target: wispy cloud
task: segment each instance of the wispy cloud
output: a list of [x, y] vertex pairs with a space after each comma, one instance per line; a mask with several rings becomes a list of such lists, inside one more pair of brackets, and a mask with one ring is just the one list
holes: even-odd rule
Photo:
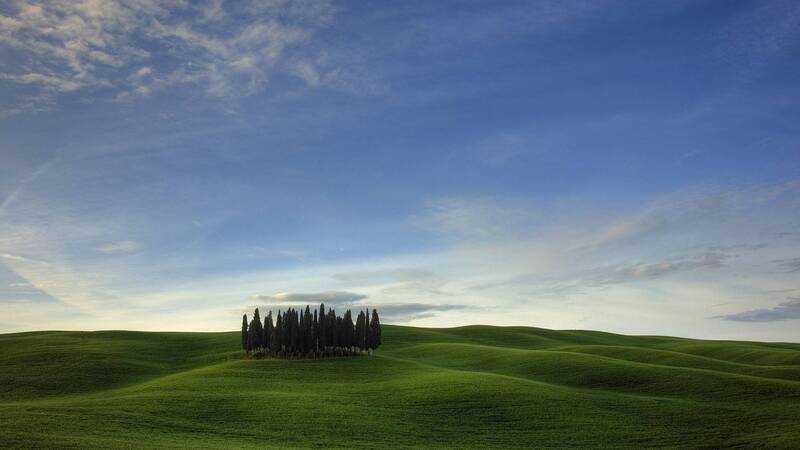
[[428, 278], [435, 277], [435, 273], [431, 271], [427, 270], [411, 268], [400, 268], [396, 269], [372, 270], [361, 270], [334, 274], [333, 278], [340, 281], [365, 285], [390, 283], [395, 282], [405, 282]]
[[285, 302], [287, 306], [294, 304], [315, 304], [319, 303], [340, 304], [346, 304], [358, 301], [368, 297], [365, 295], [352, 292], [340, 291], [325, 291], [327, 292], [307, 293], [289, 293], [285, 292], [268, 295], [253, 295], [250, 299], [269, 302]]
[[433, 317], [438, 313], [467, 310], [472, 307], [462, 304], [440, 304], [418, 303], [403, 303], [401, 304], [386, 304], [376, 305], [381, 316], [381, 320], [385, 322], [400, 323], [407, 323], [422, 319]]
[[212, 96], [245, 96], [260, 91], [275, 71], [296, 76], [314, 86], [319, 84], [322, 76], [309, 77], [310, 73], [321, 73], [325, 68], [313, 65], [312, 59], [304, 59], [305, 69], [301, 74], [296, 72], [298, 57], [285, 54], [290, 47], [308, 43], [314, 33], [331, 22], [335, 9], [327, 0], [303, 5], [291, 2], [233, 2], [212, 1], [199, 4], [153, 0], [131, 2], [118, 0], [102, 2], [87, 0], [61, 1], [15, 0], [0, 18], [0, 46], [10, 48], [26, 56], [22, 63], [0, 64], [0, 81], [36, 85], [47, 91], [59, 93], [96, 89], [109, 91], [112, 98], [127, 100], [178, 85], [196, 85]]
[[33, 263], [39, 265], [46, 265], [47, 262], [38, 259], [11, 253], [4, 252], [0, 252], [0, 257], [13, 262]]
[[715, 251], [708, 251], [698, 254], [675, 256], [652, 262], [639, 262], [595, 267], [569, 275], [561, 275], [555, 280], [544, 274], [530, 274], [518, 276], [507, 281], [476, 286], [473, 288], [483, 290], [492, 289], [502, 286], [516, 286], [535, 296], [556, 297], [585, 292], [591, 289], [603, 288], [610, 285], [643, 282], [683, 272], [695, 271], [701, 269], [715, 269], [723, 267], [729, 255]]
[[777, 264], [781, 267], [788, 273], [793, 273], [800, 272], [800, 257], [795, 258], [783, 259], [772, 261]]
[[512, 234], [517, 235], [530, 229], [532, 223], [537, 216], [533, 207], [525, 202], [491, 197], [472, 198], [454, 197], [445, 197], [428, 201], [424, 212], [411, 218], [412, 223], [421, 227], [432, 230], [447, 237], [458, 239], [478, 240], [485, 239], [496, 239], [500, 236], [508, 237]]
[[712, 318], [738, 322], [768, 322], [781, 321], [795, 319], [800, 319], [800, 298], [790, 298], [789, 301], [780, 304], [772, 308], [764, 309], [756, 309], [730, 314], [715, 316]]
[[97, 250], [103, 253], [126, 253], [131, 252], [136, 250], [140, 247], [138, 243], [134, 241], [128, 240], [114, 242], [105, 244], [97, 248]]

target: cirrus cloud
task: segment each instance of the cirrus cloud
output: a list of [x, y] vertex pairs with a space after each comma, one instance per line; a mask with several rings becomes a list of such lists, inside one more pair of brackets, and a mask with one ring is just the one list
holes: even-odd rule
[[[15, 52], [19, 57], [12, 63], [0, 63], [0, 81], [37, 86], [41, 92], [55, 94], [102, 89], [109, 92], [108, 99], [129, 100], [179, 85], [194, 85], [212, 97], [252, 95], [264, 87], [272, 74], [279, 72], [308, 82], [308, 86], [317, 86], [323, 77], [310, 78], [295, 71], [299, 60], [308, 68], [305, 72], [324, 73], [325, 68], [313, 65], [311, 39], [316, 32], [330, 23], [336, 11], [330, 2], [297, 3], [293, 2], [233, 2], [213, 1], [201, 3], [148, 0], [140, 1], [114, 0], [99, 2], [88, 0], [62, 1], [16, 0], [0, 13], [0, 48]], [[299, 46], [304, 46], [298, 55], [287, 53]]]

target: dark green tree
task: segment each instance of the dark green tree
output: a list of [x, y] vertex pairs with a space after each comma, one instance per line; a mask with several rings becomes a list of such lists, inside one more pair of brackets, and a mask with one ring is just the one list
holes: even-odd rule
[[254, 317], [249, 323], [248, 332], [248, 337], [247, 348], [248, 352], [253, 351], [257, 348], [258, 344], [257, 323]]
[[290, 323], [290, 334], [291, 350], [293, 354], [299, 350], [299, 340], [300, 338], [298, 316], [297, 311], [292, 308], [291, 310]]
[[370, 349], [373, 350], [379, 347], [382, 343], [381, 328], [378, 314], [376, 309], [373, 309], [372, 313], [372, 317], [370, 321], [370, 326], [371, 334], [370, 345], [371, 343]]
[[303, 320], [305, 325], [303, 332], [303, 352], [308, 353], [312, 351], [313, 325], [313, 317], [310, 311], [310, 307], [307, 305], [305, 310], [303, 313]]
[[319, 329], [318, 314], [317, 310], [313, 310], [312, 334], [312, 352], [319, 352]]
[[355, 330], [354, 324], [352, 318], [352, 312], [348, 309], [345, 313], [343, 320], [343, 337], [344, 347], [351, 349], [356, 345]]
[[325, 352], [325, 348], [328, 341], [326, 332], [327, 328], [326, 327], [327, 317], [325, 313], [325, 308], [324, 304], [320, 304], [319, 310], [318, 335], [318, 344], [320, 351]]
[[282, 314], [280, 310], [279, 310], [277, 315], [275, 327], [273, 334], [274, 337], [272, 341], [273, 346], [272, 351], [277, 354], [283, 350], [283, 325]]
[[291, 307], [284, 312], [284, 321], [283, 325], [284, 331], [284, 350], [288, 355], [292, 350], [292, 345], [291, 336], [292, 332], [291, 319]]
[[241, 331], [241, 341], [242, 347], [244, 350], [248, 350], [248, 326], [247, 315], [243, 314], [242, 326]]
[[273, 330], [274, 326], [272, 316], [272, 311], [269, 311], [267, 315], [264, 320], [263, 335], [264, 339], [263, 343], [263, 347], [267, 350], [271, 348], [270, 342], [272, 338]]
[[371, 347], [372, 335], [371, 331], [370, 316], [370, 311], [368, 307], [365, 314], [365, 347], [368, 351]]
[[304, 355], [308, 349], [306, 345], [307, 343], [307, 333], [308, 325], [306, 321], [306, 317], [302, 310], [299, 316], [299, 336], [298, 340], [299, 352]]
[[355, 332], [357, 339], [357, 346], [361, 352], [366, 349], [366, 338], [365, 317], [364, 310], [360, 311], [356, 321]]
[[258, 308], [256, 308], [254, 312], [253, 320], [254, 328], [254, 335], [252, 343], [254, 349], [258, 348], [263, 346], [264, 339], [263, 334], [263, 324], [262, 324]]
[[268, 311], [263, 321], [260, 321], [260, 312], [257, 307], [250, 322], [245, 313], [242, 318], [241, 342], [244, 350], [256, 357], [267, 355], [293, 357], [315, 357], [329, 355], [344, 355], [373, 350], [380, 346], [382, 340], [380, 323], [377, 311], [368, 309], [359, 311], [355, 321], [351, 310], [347, 310], [340, 318], [333, 309], [326, 310], [322, 303], [318, 310], [311, 310], [309, 305], [299, 309], [289, 308], [284, 312], [278, 311], [274, 324], [272, 311]]
[[339, 340], [338, 323], [340, 319], [337, 317], [334, 308], [329, 311], [329, 323], [330, 345], [334, 354], [339, 345]]

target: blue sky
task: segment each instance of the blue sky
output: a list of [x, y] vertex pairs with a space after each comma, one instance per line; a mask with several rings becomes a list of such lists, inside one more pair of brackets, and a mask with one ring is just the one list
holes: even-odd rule
[[229, 330], [238, 328], [240, 315], [256, 306], [279, 308], [323, 300], [340, 308], [377, 307], [386, 323], [443, 326], [483, 323], [738, 339], [800, 341], [800, 5], [791, 1], [530, 2], [120, 1], [10, 1], [0, 4], [0, 332], [45, 329]]

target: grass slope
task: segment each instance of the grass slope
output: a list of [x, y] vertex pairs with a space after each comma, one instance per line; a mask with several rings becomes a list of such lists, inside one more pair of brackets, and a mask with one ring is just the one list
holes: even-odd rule
[[512, 448], [585, 446], [615, 448], [691, 447], [696, 448], [745, 447], [800, 448], [800, 345], [696, 340], [665, 337], [638, 337], [586, 331], [557, 331], [533, 328], [473, 326], [449, 329], [430, 329], [384, 326], [384, 345], [375, 356], [312, 361], [242, 360], [238, 333], [44, 332], [0, 335], [0, 448], [129, 447], [373, 447], [491, 447]]

